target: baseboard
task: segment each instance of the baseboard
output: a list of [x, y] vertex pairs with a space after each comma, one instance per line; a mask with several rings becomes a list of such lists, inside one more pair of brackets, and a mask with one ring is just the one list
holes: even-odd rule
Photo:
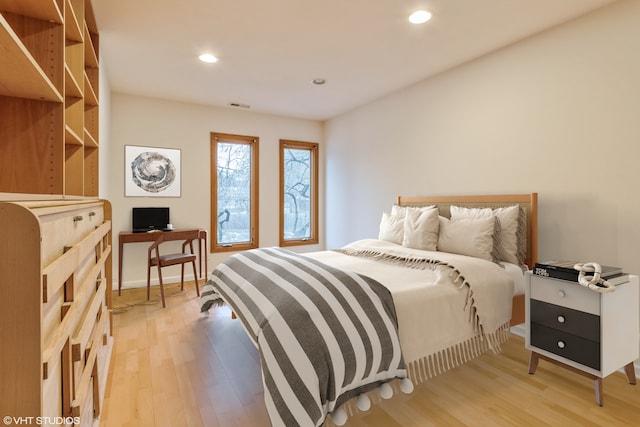
[[525, 331], [526, 331], [524, 323], [523, 323], [511, 327], [510, 330], [512, 334], [519, 336], [523, 338], [525, 337]]
[[[147, 284], [146, 279], [139, 280], [127, 281], [123, 282], [121, 289], [129, 289], [144, 288]], [[163, 284], [169, 284], [180, 283], [180, 276], [163, 276]], [[185, 274], [184, 282], [190, 282], [195, 280], [193, 274]], [[157, 277], [155, 278], [152, 277], [150, 283], [151, 281], [151, 286], [159, 286], [159, 281]], [[117, 280], [112, 280], [112, 290], [118, 290], [118, 284]], [[199, 284], [202, 284], [206, 280], [202, 278], [199, 278]]]
[[[520, 324], [514, 326], [510, 328], [511, 333], [520, 337], [524, 338], [525, 337], [526, 327], [525, 329], [525, 324]], [[634, 363], [636, 378], [640, 379], [640, 359], [637, 359]], [[626, 375], [623, 367], [617, 371], [620, 372]]]

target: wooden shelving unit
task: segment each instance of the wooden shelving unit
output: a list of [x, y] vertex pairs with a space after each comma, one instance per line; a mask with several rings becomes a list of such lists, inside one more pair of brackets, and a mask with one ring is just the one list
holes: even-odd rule
[[98, 197], [99, 147], [98, 139], [99, 135], [99, 35], [91, 4], [88, 1], [85, 5], [84, 39], [85, 55], [84, 80], [84, 175], [84, 190], [86, 195]]
[[0, 109], [0, 193], [32, 194], [63, 198], [98, 197], [99, 130], [98, 95], [99, 91], [98, 32], [90, 0], [0, 0]]
[[99, 136], [98, 95], [99, 91], [98, 32], [90, 0], [0, 0], [0, 224], [0, 348], [0, 413], [13, 417], [29, 417], [32, 423], [42, 418], [45, 425], [57, 424], [87, 426], [99, 426], [113, 342], [111, 331], [111, 204], [98, 198]]
[[60, 24], [64, 22], [62, 11], [62, 0], [2, 0], [0, 3], [0, 10], [26, 16], [30, 16], [37, 19], [54, 22]]

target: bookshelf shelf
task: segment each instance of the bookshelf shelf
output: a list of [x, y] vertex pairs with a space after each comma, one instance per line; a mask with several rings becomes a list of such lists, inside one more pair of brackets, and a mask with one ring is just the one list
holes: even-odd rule
[[[98, 33], [90, 0], [0, 0], [0, 70], [0, 141], [0, 194], [49, 195], [60, 198], [98, 195], [98, 87], [99, 80]], [[92, 148], [90, 153], [85, 153], [85, 144]], [[84, 183], [92, 183], [88, 189], [84, 189]], [[92, 177], [85, 177], [85, 173], [92, 173]]]

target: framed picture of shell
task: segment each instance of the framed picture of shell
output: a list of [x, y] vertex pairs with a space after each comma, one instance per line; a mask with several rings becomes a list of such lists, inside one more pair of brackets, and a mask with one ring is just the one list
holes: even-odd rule
[[125, 145], [125, 196], [170, 197], [181, 197], [181, 149], [176, 149]]

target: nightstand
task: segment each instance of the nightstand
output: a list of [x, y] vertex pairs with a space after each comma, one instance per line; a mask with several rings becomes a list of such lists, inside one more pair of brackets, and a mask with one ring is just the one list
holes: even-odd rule
[[639, 278], [635, 275], [630, 275], [630, 281], [616, 286], [615, 291], [606, 293], [595, 292], [574, 282], [540, 276], [527, 272], [525, 283], [525, 347], [530, 351], [529, 374], [534, 374], [540, 359], [556, 364], [594, 380], [596, 401], [601, 407], [603, 403], [602, 379], [618, 369], [624, 368], [630, 384], [637, 384], [633, 362], [639, 358]]

